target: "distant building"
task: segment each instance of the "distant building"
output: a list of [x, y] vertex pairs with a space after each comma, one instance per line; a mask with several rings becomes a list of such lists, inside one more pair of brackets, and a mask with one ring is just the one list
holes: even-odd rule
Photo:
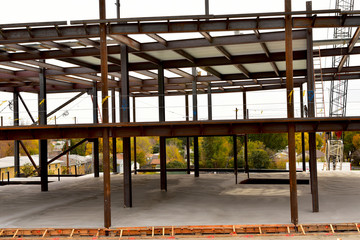
[[[10, 179], [16, 176], [14, 164], [14, 156], [7, 156], [9, 157], [0, 158], [0, 177], [6, 179], [7, 177], [7, 172], [9, 172]], [[55, 161], [48, 165], [48, 171], [50, 172], [54, 171], [55, 173], [61, 166], [61, 161], [57, 160], [55, 160]], [[29, 164], [33, 165], [28, 157], [29, 156], [20, 156], [20, 174], [21, 172], [21, 168], [25, 166], [23, 165]], [[33, 155], [31, 156], [36, 166], [39, 166], [39, 155]], [[32, 169], [35, 170], [35, 168]]]

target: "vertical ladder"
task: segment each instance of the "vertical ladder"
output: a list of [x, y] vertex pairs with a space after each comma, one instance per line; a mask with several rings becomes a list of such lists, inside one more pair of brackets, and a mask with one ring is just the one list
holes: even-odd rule
[[319, 46], [318, 56], [314, 58], [314, 62], [313, 60], [314, 66], [314, 74], [315, 88], [314, 97], [316, 112], [316, 117], [325, 117], [325, 110], [324, 91], [324, 86], [322, 74], [321, 57], [320, 48]]

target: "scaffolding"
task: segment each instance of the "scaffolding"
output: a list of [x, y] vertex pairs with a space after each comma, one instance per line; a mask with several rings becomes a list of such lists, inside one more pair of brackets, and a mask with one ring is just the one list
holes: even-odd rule
[[322, 72], [321, 56], [320, 47], [318, 51], [318, 56], [314, 58], [313, 62], [314, 66], [314, 78], [315, 84], [314, 82], [315, 88], [315, 101], [316, 113], [316, 117], [325, 117], [325, 110], [324, 91], [324, 86]]
[[[348, 80], [341, 80], [339, 77], [338, 80], [335, 73], [334, 78], [331, 82], [330, 93], [329, 116], [332, 117], [344, 117], [346, 114], [347, 90], [348, 90]], [[334, 28], [333, 39], [347, 39], [352, 37], [352, 28], [348, 27], [340, 27]], [[335, 9], [339, 9], [342, 11], [352, 11], [354, 8], [354, 0], [336, 0]], [[332, 56], [332, 67], [337, 68], [340, 64], [342, 60], [342, 56]], [[334, 48], [347, 48], [347, 44], [344, 40], [342, 43], [336, 44], [335, 43]], [[349, 56], [345, 60], [343, 67], [349, 66]]]
[[344, 145], [342, 140], [327, 140], [327, 170], [342, 170], [343, 154]]

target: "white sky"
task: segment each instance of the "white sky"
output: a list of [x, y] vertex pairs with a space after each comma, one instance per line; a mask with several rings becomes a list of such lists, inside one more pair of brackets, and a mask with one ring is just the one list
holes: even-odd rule
[[[60, 1], [50, 0], [2, 0], [0, 5], [3, 10], [0, 16], [0, 24], [11, 23], [75, 20], [86, 19], [98, 19], [98, 0], [64, 0]], [[204, 14], [204, 0], [121, 0], [121, 17], [138, 17], [184, 15], [195, 15]], [[248, 106], [251, 118], [286, 117], [286, 107], [285, 102], [286, 98], [285, 89], [272, 91], [248, 93]], [[284, 10], [284, 0], [254, 0], [250, 1], [240, 0], [210, 0], [210, 14], [232, 14], [266, 12], [279, 12]], [[242, 96], [240, 92], [230, 94], [213, 94], [213, 119], [235, 119], [235, 108], [239, 108], [239, 119], [242, 115]], [[92, 122], [91, 111], [91, 99], [89, 95], [85, 95], [58, 113], [58, 123], [73, 123], [76, 115], [78, 123], [88, 123]], [[137, 98], [137, 121], [157, 121], [157, 98]], [[184, 120], [184, 96], [179, 97], [166, 97], [167, 110], [166, 120]], [[359, 101], [357, 97], [360, 92], [360, 85], [349, 80], [348, 115], [357, 115], [357, 107]], [[70, 95], [53, 94], [48, 96], [48, 112], [68, 99]], [[207, 120], [207, 95], [198, 95], [199, 115], [199, 120]], [[334, 8], [334, 0], [313, 0], [313, 10]], [[35, 117], [37, 112], [36, 102], [37, 96], [33, 94], [23, 94]], [[107, 18], [116, 18], [116, 0], [107, 0]], [[5, 124], [10, 124], [12, 120], [12, 114], [9, 108], [4, 109], [5, 103], [0, 106], [0, 116], [4, 116]], [[292, 0], [293, 11], [305, 11], [306, 0]], [[314, 39], [322, 39], [326, 38], [327, 31], [317, 29], [314, 35]], [[294, 95], [296, 116], [299, 117], [299, 93], [297, 90]], [[30, 123], [24, 108], [20, 107], [20, 117], [22, 121]], [[13, 99], [11, 94], [1, 94], [0, 101]], [[325, 103], [328, 107], [328, 86], [326, 86]], [[67, 109], [70, 115], [64, 117], [60, 117]], [[355, 9], [359, 9], [359, 1], [355, 1]], [[352, 65], [357, 65], [358, 60], [352, 60]], [[190, 107], [192, 101], [190, 96]], [[193, 109], [190, 109], [190, 116]]]

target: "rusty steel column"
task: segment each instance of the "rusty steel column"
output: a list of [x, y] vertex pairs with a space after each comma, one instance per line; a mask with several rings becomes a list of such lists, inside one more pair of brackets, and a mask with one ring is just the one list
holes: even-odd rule
[[[39, 81], [39, 87], [40, 89], [38, 97], [38, 103], [39, 121], [39, 125], [47, 125], [47, 110], [46, 87], [46, 71], [44, 68], [40, 68]], [[39, 163], [40, 167], [41, 183], [41, 191], [48, 191], [48, 163], [47, 165], [48, 157], [47, 141], [48, 140], [44, 139], [43, 140], [39, 140]]]
[[[105, 228], [109, 228], [111, 225], [111, 200], [110, 177], [110, 154], [109, 137], [109, 133], [108, 129], [103, 129], [103, 171], [104, 193], [104, 224]], [[108, 67], [107, 63], [108, 59], [107, 48], [107, 31], [105, 23], [100, 23], [100, 47], [101, 69], [102, 95], [102, 113], [103, 123], [109, 123], [108, 102]], [[106, 19], [106, 9], [105, 0], [99, 0], [99, 4], [100, 18], [102, 20]]]
[[[198, 121], [198, 115], [197, 96], [197, 74], [196, 67], [193, 67], [192, 70], [193, 80], [192, 84], [193, 104], [193, 121]], [[197, 136], [193, 138], [194, 140], [194, 175], [195, 177], [199, 177], [199, 149], [198, 138]]]
[[[315, 98], [314, 91], [315, 87], [314, 86], [314, 76], [313, 53], [313, 40], [312, 29], [308, 27], [307, 32], [307, 82], [308, 96], [308, 117], [315, 117], [315, 113], [314, 98]], [[317, 175], [317, 171], [316, 148], [316, 133], [309, 132], [309, 160], [310, 178], [312, 198], [312, 206], [313, 212], [319, 212], [318, 184]], [[312, 1], [308, 1], [306, 4], [306, 11], [312, 11]], [[312, 16], [309, 13], [308, 16]]]
[[[136, 153], [137, 155], [136, 146], [137, 146], [136, 143], [136, 137], [133, 137], [134, 157], [134, 173], [136, 176], [137, 172], [137, 158]], [[136, 122], [136, 103], [135, 96], [133, 96], [133, 122]]]
[[[99, 164], [99, 142], [98, 138], [94, 139], [93, 140], [93, 152], [94, 170], [94, 177], [99, 177], [99, 173], [100, 169]], [[93, 99], [92, 98], [93, 106], [93, 123], [96, 124], [98, 123], [98, 99], [97, 86], [97, 82], [94, 82], [93, 85], [93, 89], [92, 93]]]
[[[130, 107], [129, 94], [129, 72], [128, 47], [122, 43], [121, 48], [121, 92], [120, 96], [121, 102], [121, 122], [126, 123], [130, 122], [130, 112], [129, 105]], [[132, 192], [131, 169], [131, 146], [130, 137], [123, 137], [123, 155], [124, 187], [124, 207], [132, 207]]]
[[[19, 126], [19, 92], [15, 89], [14, 88], [13, 97], [13, 116], [14, 126]], [[20, 155], [19, 142], [20, 141], [16, 140], [14, 142], [14, 169], [15, 173], [14, 176], [19, 177], [20, 177]]]
[[[293, 58], [292, 35], [292, 16], [289, 14], [285, 14], [285, 30], [286, 70], [286, 87], [287, 91], [286, 95], [287, 103], [287, 118], [294, 118], [294, 105], [293, 88], [294, 84], [293, 79]], [[298, 222], [298, 214], [297, 191], [296, 169], [295, 136], [295, 124], [288, 124], [288, 145], [289, 167], [290, 193], [291, 217], [292, 223], [296, 225]], [[291, 4], [291, 0], [285, 0], [285, 12], [289, 13], [292, 11]]]
[[[301, 136], [302, 154], [302, 158], [303, 172], [306, 172], [306, 164], [305, 143], [305, 139], [304, 132], [301, 132]], [[303, 94], [303, 86], [301, 83], [300, 88], [300, 106], [301, 112], [300, 110], [301, 116], [301, 118], [304, 118], [304, 111]]]
[[[161, 63], [158, 67], [158, 93], [159, 115], [159, 121], [161, 122], [165, 122], [165, 95], [164, 74], [164, 69]], [[166, 162], [166, 141], [165, 137], [160, 137], [160, 146], [159, 144], [160, 152], [160, 160], [161, 190], [167, 191], [167, 183]]]
[[[117, 142], [116, 137], [112, 137], [112, 151], [113, 159], [112, 164], [113, 172], [114, 174], [118, 173], [117, 168], [117, 149], [116, 144]], [[115, 88], [111, 89], [111, 98], [112, 116], [112, 122], [115, 123], [116, 123], [116, 115], [115, 92]]]
[[[249, 178], [249, 172], [248, 155], [248, 134], [244, 134], [244, 152], [245, 168], [245, 173], [247, 173], [247, 177]], [[248, 119], [247, 112], [247, 102], [246, 93], [247, 92], [243, 91], [243, 120]]]
[[233, 137], [233, 144], [234, 160], [234, 170], [235, 180], [235, 184], [237, 184], [238, 172], [238, 165], [237, 150], [237, 137], [235, 134]]
[[[187, 174], [190, 174], [191, 170], [190, 172], [190, 137], [186, 137], [186, 148], [187, 164]], [[186, 121], [189, 121], [189, 97], [187, 93], [185, 93], [185, 115]]]

